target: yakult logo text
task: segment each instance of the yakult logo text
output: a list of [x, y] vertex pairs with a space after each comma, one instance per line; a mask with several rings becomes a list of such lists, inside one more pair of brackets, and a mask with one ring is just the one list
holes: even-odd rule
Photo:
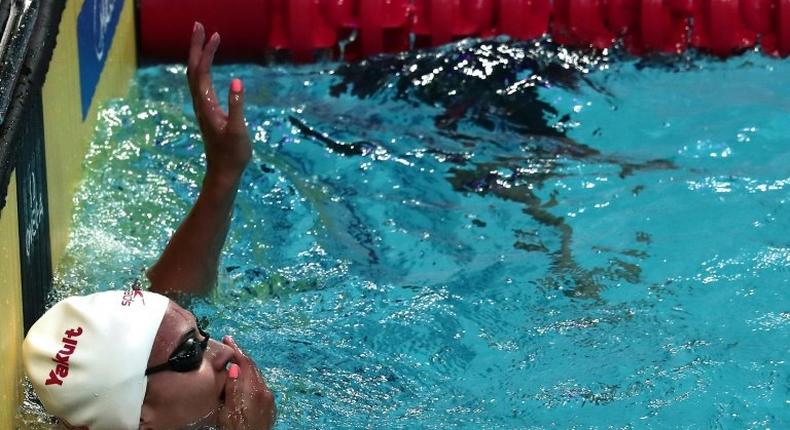
[[79, 327], [75, 329], [70, 329], [65, 331], [65, 337], [62, 338], [63, 347], [51, 360], [56, 363], [56, 367], [49, 372], [49, 378], [45, 381], [45, 385], [63, 385], [63, 380], [69, 375], [69, 359], [76, 349], [79, 342], [73, 338], [79, 337], [83, 332], [83, 328]]

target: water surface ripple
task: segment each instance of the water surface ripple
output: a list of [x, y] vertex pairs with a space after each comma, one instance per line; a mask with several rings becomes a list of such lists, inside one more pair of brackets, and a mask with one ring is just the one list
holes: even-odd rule
[[[790, 428], [790, 295], [790, 150], [790, 63], [750, 53], [724, 61], [703, 57], [635, 59], [580, 54], [542, 43], [471, 40], [437, 50], [377, 57], [362, 63], [289, 67], [227, 66], [214, 71], [219, 88], [237, 76], [246, 80], [248, 122], [254, 138], [254, 159], [245, 174], [215, 297], [193, 304], [196, 313], [209, 319], [212, 333], [230, 333], [257, 360], [277, 395], [280, 429]], [[141, 69], [129, 97], [105, 105], [85, 167], [68, 255], [58, 274], [58, 296], [121, 287], [153, 262], [196, 196], [205, 165], [181, 66]]]

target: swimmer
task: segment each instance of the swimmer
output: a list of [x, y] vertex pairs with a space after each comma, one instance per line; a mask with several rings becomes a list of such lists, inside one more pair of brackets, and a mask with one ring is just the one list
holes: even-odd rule
[[159, 259], [147, 273], [151, 286], [149, 292], [135, 286], [126, 291], [109, 291], [67, 298], [53, 306], [31, 328], [23, 345], [23, 364], [37, 395], [49, 413], [57, 416], [66, 428], [98, 430], [155, 430], [212, 427], [231, 430], [259, 430], [272, 428], [276, 412], [273, 395], [255, 364], [228, 335], [219, 341], [198, 325], [194, 316], [176, 303], [174, 299], [208, 294], [216, 285], [219, 255], [226, 239], [235, 198], [242, 173], [251, 158], [251, 145], [243, 114], [244, 89], [241, 81], [235, 78], [229, 87], [228, 113], [223, 111], [214, 90], [210, 70], [221, 37], [215, 33], [207, 41], [203, 25], [195, 23], [190, 44], [187, 77], [194, 108], [203, 139], [207, 168], [201, 190], [193, 207], [170, 240]]

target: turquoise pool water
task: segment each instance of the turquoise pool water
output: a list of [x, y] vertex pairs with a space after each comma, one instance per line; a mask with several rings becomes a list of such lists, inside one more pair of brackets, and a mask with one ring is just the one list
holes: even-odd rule
[[[210, 332], [231, 334], [259, 363], [278, 399], [280, 429], [427, 429], [790, 428], [790, 127], [790, 63], [750, 52], [725, 61], [697, 56], [644, 59], [584, 55], [548, 45], [502, 41], [468, 41], [439, 50], [379, 57], [361, 64], [294, 67], [225, 66], [215, 70], [217, 85], [223, 88], [237, 75], [245, 80], [255, 159], [245, 174], [215, 297], [195, 304], [195, 313], [210, 319]], [[129, 97], [105, 106], [87, 161], [67, 257], [59, 272], [57, 296], [120, 287], [153, 262], [196, 196], [203, 171], [202, 150], [180, 65], [141, 69]]]

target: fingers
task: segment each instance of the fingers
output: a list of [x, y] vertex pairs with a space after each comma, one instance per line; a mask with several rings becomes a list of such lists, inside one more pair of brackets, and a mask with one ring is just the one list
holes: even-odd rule
[[[229, 378], [233, 381], [229, 381], [225, 384], [224, 391], [224, 404], [222, 409], [220, 418], [225, 424], [220, 428], [234, 428], [228, 424], [238, 421], [242, 418], [242, 410], [243, 402], [242, 395], [243, 383], [238, 378], [243, 375], [243, 370], [239, 370], [235, 378], [231, 376], [229, 371]], [[231, 347], [234, 352], [234, 356], [233, 363], [238, 363], [244, 355], [229, 335], [223, 338], [223, 343]]]
[[[224, 343], [232, 348], [234, 353], [234, 356], [232, 361], [240, 365], [250, 364], [251, 360], [241, 350], [235, 342], [230, 336], [225, 336], [223, 339], [223, 343]], [[243, 375], [243, 369], [241, 369]]]
[[[220, 411], [219, 420], [220, 428], [234, 429], [239, 428], [249, 429], [256, 428], [271, 428], [275, 418], [274, 396], [265, 384], [251, 359], [245, 355], [230, 336], [226, 336], [222, 339], [224, 344], [232, 348], [234, 355], [233, 361], [239, 365], [232, 364], [228, 376], [230, 380], [226, 382], [225, 391], [225, 402]], [[233, 378], [238, 371], [238, 378]]]
[[227, 375], [230, 379], [235, 380], [239, 378], [240, 374], [240, 367], [235, 363], [231, 363], [228, 370], [227, 369], [228, 374]]
[[199, 96], [202, 98], [208, 96], [210, 104], [217, 104], [216, 96], [214, 93], [210, 69], [212, 64], [218, 47], [220, 43], [220, 36], [215, 31], [210, 38], [203, 49], [197, 68], [198, 85], [200, 92]]
[[240, 394], [241, 385], [236, 381], [225, 384], [224, 393], [224, 404], [222, 408], [220, 418], [224, 425], [220, 428], [231, 428], [228, 424], [233, 421], [238, 420], [241, 416], [242, 400]]
[[232, 409], [233, 405], [238, 401], [239, 387], [241, 385], [236, 382], [234, 377], [234, 382], [226, 383], [224, 388], [225, 398], [225, 405]]
[[196, 73], [202, 53], [205, 40], [205, 31], [203, 25], [199, 22], [194, 22], [193, 31], [191, 38], [188, 60], [188, 67], [187, 72], [189, 84], [192, 91], [196, 90]]
[[193, 107], [202, 129], [206, 126], [219, 129], [227, 118], [219, 105], [213, 86], [210, 70], [220, 42], [220, 37], [218, 33], [214, 32], [206, 43], [205, 38], [205, 28], [201, 23], [195, 22], [191, 39], [187, 71], [189, 87], [192, 97]]
[[210, 73], [210, 68], [213, 62], [214, 57], [220, 42], [220, 37], [218, 33], [214, 32], [205, 45], [202, 50], [197, 67], [197, 70], [200, 76]]
[[232, 348], [234, 352], [232, 362], [238, 364], [239, 368], [239, 379], [247, 379], [252, 378], [255, 380], [261, 380], [261, 375], [253, 360], [241, 351], [241, 350], [235, 342], [230, 336], [226, 336], [222, 339], [224, 343]]
[[229, 91], [228, 100], [228, 122], [231, 132], [240, 133], [244, 133], [246, 126], [244, 120], [243, 106], [244, 100], [244, 90], [242, 81], [237, 78], [232, 80]]

